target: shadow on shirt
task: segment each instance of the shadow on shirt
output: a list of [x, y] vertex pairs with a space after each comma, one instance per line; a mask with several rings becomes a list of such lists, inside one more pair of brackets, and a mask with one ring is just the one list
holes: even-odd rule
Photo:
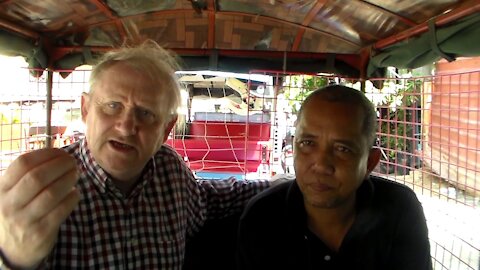
[[236, 268], [235, 262], [236, 256], [236, 241], [239, 218], [241, 214], [239, 214], [226, 218], [218, 220], [208, 221], [198, 234], [194, 237], [188, 240], [186, 244], [186, 250], [183, 270], [214, 269], [218, 269], [227, 270]]

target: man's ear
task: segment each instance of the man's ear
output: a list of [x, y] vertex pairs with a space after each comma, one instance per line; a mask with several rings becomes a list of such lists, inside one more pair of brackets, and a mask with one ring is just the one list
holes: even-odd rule
[[178, 116], [176, 115], [166, 124], [165, 128], [163, 140], [163, 143], [165, 143], [168, 138], [169, 135], [175, 125], [176, 122], [178, 118]]
[[88, 112], [90, 100], [90, 96], [87, 93], [83, 92], [81, 98], [81, 110], [82, 120], [85, 124], [86, 123], [86, 119]]
[[373, 171], [379, 162], [380, 161], [381, 153], [380, 149], [376, 147], [375, 147], [371, 149], [369, 154], [367, 166], [367, 176]]

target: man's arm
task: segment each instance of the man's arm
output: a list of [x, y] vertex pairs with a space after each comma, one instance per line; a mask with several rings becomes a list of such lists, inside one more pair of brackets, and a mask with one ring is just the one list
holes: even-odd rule
[[407, 270], [411, 269], [422, 270], [431, 270], [432, 266], [427, 226], [422, 206], [413, 192], [413, 191], [408, 194], [408, 203], [406, 206], [400, 219], [392, 246], [390, 263], [391, 262], [389, 269], [396, 270]]
[[272, 184], [268, 181], [249, 181], [237, 180], [233, 177], [225, 180], [202, 180], [198, 181], [202, 193], [206, 201], [207, 213], [207, 219], [211, 219], [220, 218], [243, 211], [244, 208], [248, 201], [255, 195], [269, 187]]
[[0, 179], [0, 248], [5, 265], [12, 268], [27, 269], [37, 266], [51, 251], [55, 243], [60, 224], [65, 220], [78, 203], [79, 195], [74, 187], [78, 178], [75, 160], [64, 151], [57, 149], [43, 149], [22, 155], [11, 164]]
[[198, 182], [204, 195], [206, 196], [208, 214], [207, 218], [219, 218], [241, 212], [251, 198], [262, 191], [286, 182], [290, 182], [295, 178], [292, 175], [278, 174], [270, 180], [260, 180], [256, 181], [238, 180], [233, 177], [223, 180], [201, 180]]

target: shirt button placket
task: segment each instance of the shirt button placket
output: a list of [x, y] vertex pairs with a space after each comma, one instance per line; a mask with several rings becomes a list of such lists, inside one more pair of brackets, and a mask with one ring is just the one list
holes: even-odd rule
[[124, 263], [126, 267], [124, 268], [128, 269], [132, 269], [132, 258], [128, 258], [133, 255], [132, 254], [133, 243], [132, 242], [132, 234], [131, 217], [131, 213], [130, 208], [127, 201], [123, 203], [124, 215], [125, 233], [126, 249], [126, 253], [125, 257], [126, 261]]

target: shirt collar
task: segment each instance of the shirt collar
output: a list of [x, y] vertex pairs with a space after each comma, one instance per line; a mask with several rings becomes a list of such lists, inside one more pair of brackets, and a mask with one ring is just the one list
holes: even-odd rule
[[148, 162], [145, 167], [140, 176], [139, 182], [138, 182], [128, 196], [130, 198], [136, 197], [140, 195], [145, 188], [145, 187], [149, 182], [153, 181], [154, 175], [155, 177], [156, 165], [152, 156]]
[[[303, 196], [297, 183], [295, 179], [289, 189], [286, 198], [286, 203], [287, 215], [293, 217], [289, 220], [293, 222], [290, 224], [298, 230], [300, 225], [302, 232], [306, 225], [307, 216], [304, 205]], [[357, 202], [356, 204], [357, 210], [357, 219], [363, 221], [366, 216], [370, 216], [370, 205], [372, 204], [374, 195], [374, 186], [369, 176], [367, 179], [365, 179], [358, 189], [356, 198]]]
[[106, 183], [108, 180], [108, 174], [100, 166], [95, 160], [91, 153], [90, 149], [88, 148], [88, 144], [86, 139], [82, 139], [79, 146], [80, 154], [80, 158], [82, 162], [85, 167], [87, 175], [95, 186], [99, 188], [101, 193], [106, 193]]

